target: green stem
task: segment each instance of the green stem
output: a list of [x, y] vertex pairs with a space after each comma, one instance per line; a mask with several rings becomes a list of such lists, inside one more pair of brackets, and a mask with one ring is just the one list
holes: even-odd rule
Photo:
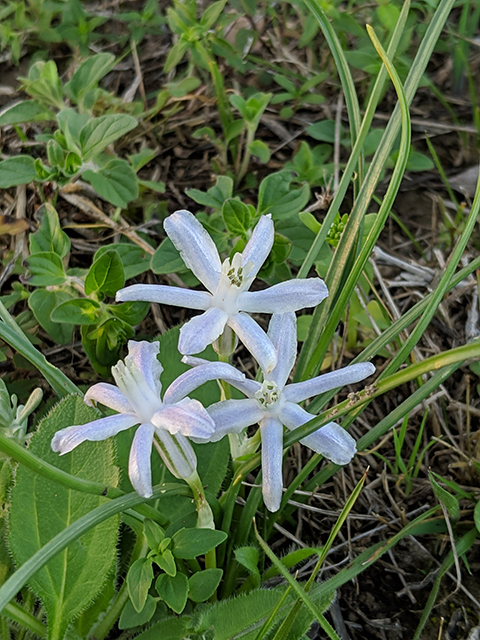
[[129, 598], [128, 587], [125, 579], [112, 604], [105, 614], [105, 615], [100, 622], [95, 628], [92, 636], [97, 640], [103, 640], [108, 634], [121, 614]]

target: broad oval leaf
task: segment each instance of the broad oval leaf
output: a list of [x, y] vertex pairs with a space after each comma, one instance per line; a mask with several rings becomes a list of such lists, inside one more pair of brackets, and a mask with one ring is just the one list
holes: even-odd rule
[[58, 344], [67, 344], [71, 341], [74, 328], [72, 324], [52, 322], [51, 315], [54, 309], [62, 303], [73, 299], [72, 295], [63, 289], [49, 290], [43, 288], [39, 288], [32, 292], [28, 299], [28, 304], [38, 322]]
[[116, 251], [111, 250], [106, 252], [94, 261], [85, 279], [85, 294], [89, 295], [94, 292], [100, 292], [110, 296], [114, 296], [116, 292], [124, 286], [125, 282], [125, 275], [121, 259]]
[[88, 161], [100, 153], [108, 146], [137, 126], [137, 121], [134, 117], [123, 114], [111, 114], [91, 119], [81, 128], [79, 139], [82, 154], [82, 158], [84, 162]]
[[33, 181], [38, 176], [35, 167], [35, 160], [31, 156], [19, 155], [0, 162], [0, 188], [7, 188], [23, 184], [27, 184]]
[[149, 270], [151, 257], [143, 249], [136, 245], [124, 242], [123, 242], [102, 246], [94, 255], [94, 260], [96, 260], [107, 251], [113, 250], [117, 252], [123, 264], [126, 280], [131, 279]]
[[66, 280], [66, 275], [64, 271], [62, 260], [57, 254], [50, 251], [43, 251], [32, 255], [23, 262], [31, 274], [24, 280], [33, 286], [51, 286], [63, 284]]
[[51, 315], [52, 322], [66, 323], [82, 325], [90, 325], [97, 324], [101, 319], [104, 312], [102, 305], [94, 300], [83, 299], [76, 299], [64, 302], [54, 309]]
[[107, 165], [95, 171], [89, 169], [83, 173], [83, 178], [92, 185], [96, 192], [104, 199], [118, 207], [125, 208], [129, 202], [138, 197], [139, 189], [136, 175], [132, 168], [125, 160], [119, 159], [115, 159], [110, 161]]
[[185, 607], [188, 595], [189, 585], [187, 576], [183, 573], [177, 572], [175, 576], [170, 576], [166, 574], [162, 574], [156, 579], [155, 587], [159, 595], [170, 608], [177, 613], [180, 614]]
[[[61, 552], [42, 569], [31, 577], [29, 585], [44, 604], [49, 628], [49, 638], [63, 638], [68, 625], [99, 593], [115, 565], [119, 518], [116, 516], [98, 525]], [[21, 565], [55, 536], [82, 516], [106, 501], [103, 497], [71, 490], [49, 480], [20, 465], [16, 474], [16, 482], [12, 492], [9, 542], [11, 551], [17, 564]], [[79, 396], [68, 396], [59, 403], [42, 421], [32, 438], [29, 449], [44, 460], [74, 475], [114, 486], [118, 484], [119, 474], [114, 462], [114, 451], [112, 442], [85, 442], [72, 452], [62, 457], [51, 450], [51, 439], [57, 430], [75, 424], [82, 424], [96, 419], [99, 415], [97, 411], [86, 406]]]
[[225, 532], [216, 530], [196, 528], [188, 529], [183, 528], [173, 535], [173, 555], [177, 558], [188, 559], [192, 559], [205, 554], [216, 547], [220, 544], [225, 541], [228, 536]]
[[219, 584], [223, 574], [223, 570], [219, 568], [211, 568], [193, 574], [189, 579], [189, 598], [195, 602], [204, 602], [210, 598], [215, 592]]
[[39, 229], [29, 237], [30, 247], [30, 253], [33, 254], [43, 252], [53, 252], [63, 259], [70, 250], [70, 240], [67, 235], [61, 228], [57, 212], [51, 204], [45, 203], [39, 207], [35, 214], [35, 217], [39, 223]]

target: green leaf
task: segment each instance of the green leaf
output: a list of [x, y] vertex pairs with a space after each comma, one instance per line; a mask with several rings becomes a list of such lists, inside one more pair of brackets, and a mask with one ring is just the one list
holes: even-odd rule
[[35, 218], [39, 223], [39, 229], [29, 237], [30, 247], [30, 253], [34, 254], [42, 252], [52, 252], [58, 255], [60, 258], [64, 258], [70, 250], [70, 240], [66, 233], [61, 229], [58, 215], [54, 207], [50, 203], [45, 203], [39, 207], [35, 214]]
[[55, 117], [53, 113], [38, 101], [34, 100], [26, 100], [7, 107], [0, 113], [0, 126], [12, 125], [29, 122], [36, 121], [54, 120]]
[[102, 305], [94, 300], [80, 298], [64, 302], [54, 309], [51, 316], [53, 322], [83, 325], [90, 325], [97, 324], [100, 320], [104, 312]]
[[474, 521], [478, 532], [480, 533], [480, 501], [476, 503], [474, 511]]
[[215, 592], [221, 580], [223, 573], [222, 569], [218, 568], [212, 568], [194, 573], [189, 579], [189, 590], [188, 597], [195, 602], [204, 602], [210, 598]]
[[0, 188], [4, 189], [23, 184], [27, 184], [36, 179], [37, 175], [35, 167], [35, 161], [33, 157], [24, 155], [19, 155], [0, 162]]
[[170, 576], [166, 574], [161, 574], [157, 579], [155, 585], [158, 594], [170, 608], [178, 614], [182, 612], [185, 607], [188, 595], [189, 584], [187, 576], [182, 573], [178, 573], [174, 576]]
[[139, 324], [144, 319], [148, 312], [149, 308], [149, 302], [126, 302], [115, 305], [108, 305], [108, 310], [116, 317], [133, 326]]
[[151, 270], [157, 274], [168, 274], [186, 270], [185, 264], [178, 251], [174, 246], [172, 242], [169, 238], [165, 238], [155, 252], [151, 260]]
[[100, 256], [92, 265], [85, 279], [85, 293], [87, 296], [95, 292], [100, 292], [110, 296], [114, 296], [118, 290], [124, 286], [125, 282], [125, 276], [122, 261], [116, 251], [111, 250]]
[[260, 585], [261, 579], [258, 567], [259, 561], [259, 550], [255, 547], [248, 546], [246, 547], [242, 547], [235, 549], [234, 553], [237, 561], [251, 573], [255, 580], [256, 586]]
[[93, 158], [103, 151], [108, 146], [137, 126], [137, 120], [131, 116], [123, 114], [111, 114], [91, 119], [81, 128], [79, 139], [83, 161], [85, 162]]
[[150, 558], [138, 558], [130, 567], [126, 578], [129, 596], [134, 608], [137, 612], [141, 612], [144, 607], [149, 589], [154, 576], [153, 571], [152, 562]]
[[144, 533], [149, 549], [158, 549], [160, 543], [164, 540], [165, 536], [164, 532], [158, 524], [153, 521], [149, 519], [145, 519], [143, 525]]
[[459, 504], [458, 499], [442, 487], [435, 479], [432, 473], [429, 470], [429, 479], [435, 494], [440, 502], [444, 505], [453, 521], [457, 522], [460, 516], [460, 508]]
[[218, 0], [206, 8], [202, 15], [200, 22], [201, 25], [205, 31], [212, 28], [216, 22], [220, 15], [226, 3], [226, 0]]
[[292, 189], [290, 185], [293, 178], [293, 172], [286, 170], [271, 174], [262, 181], [259, 188], [257, 212], [260, 215], [271, 213], [274, 220], [291, 216], [302, 210], [308, 201], [310, 193], [309, 185], [305, 184], [299, 189]]
[[94, 260], [96, 260], [105, 253], [112, 250], [117, 252], [122, 262], [125, 274], [125, 279], [128, 280], [137, 276], [146, 271], [150, 268], [150, 264], [151, 256], [138, 246], [130, 243], [118, 243], [106, 245], [98, 249], [94, 256]]
[[257, 157], [261, 163], [265, 164], [269, 162], [271, 156], [269, 148], [267, 144], [260, 140], [255, 140], [247, 146], [251, 154]]
[[[115, 516], [93, 528], [58, 554], [30, 578], [29, 585], [42, 601], [46, 610], [50, 640], [58, 640], [63, 638], [68, 625], [99, 593], [115, 565], [119, 517]], [[12, 491], [9, 544], [17, 565], [22, 565], [50, 540], [77, 520], [108, 500], [102, 497], [70, 490], [41, 476], [21, 464], [17, 469], [15, 486]], [[99, 412], [86, 406], [79, 396], [69, 396], [63, 400], [42, 420], [30, 443], [29, 450], [44, 460], [74, 475], [114, 486], [118, 484], [119, 475], [114, 463], [114, 451], [112, 442], [85, 442], [69, 454], [62, 457], [52, 451], [50, 444], [54, 433], [64, 427], [86, 423], [97, 418]]]
[[74, 327], [70, 324], [52, 322], [51, 318], [51, 314], [56, 307], [67, 300], [72, 300], [73, 296], [69, 293], [61, 289], [51, 290], [47, 290], [43, 288], [39, 288], [32, 292], [28, 299], [28, 304], [38, 322], [58, 344], [67, 344], [71, 341]]
[[207, 529], [201, 529], [182, 529], [173, 535], [173, 555], [177, 558], [188, 559], [192, 559], [205, 554], [216, 547], [228, 538], [227, 534], [222, 531]]
[[166, 549], [162, 554], [159, 554], [154, 557], [154, 561], [164, 572], [173, 577], [177, 574], [177, 570], [174, 557], [170, 549]]
[[316, 140], [333, 144], [335, 141], [335, 120], [324, 120], [308, 126], [306, 129], [306, 133]]
[[95, 190], [101, 197], [115, 205], [125, 209], [128, 203], [138, 197], [138, 183], [136, 175], [129, 163], [121, 159], [113, 159], [103, 167], [95, 171], [91, 170], [87, 170], [82, 174], [84, 179], [92, 185]]
[[241, 200], [231, 198], [225, 201], [222, 208], [222, 214], [227, 228], [229, 232], [235, 235], [239, 235], [246, 236], [252, 225], [252, 220], [255, 213], [255, 208], [251, 205], [247, 205], [240, 201]]
[[186, 52], [190, 47], [190, 43], [182, 37], [181, 37], [175, 45], [170, 49], [164, 68], [164, 72], [167, 73], [177, 65], [181, 61], [184, 56]]
[[32, 286], [51, 286], [63, 284], [66, 280], [66, 276], [60, 256], [50, 251], [42, 251], [32, 255], [23, 262], [32, 275], [25, 278], [25, 281]]
[[148, 594], [143, 608], [141, 611], [137, 612], [129, 599], [127, 602], [121, 614], [118, 624], [119, 630], [128, 629], [146, 624], [153, 616], [156, 610], [157, 606], [156, 600], [152, 596]]
[[228, 176], [217, 176], [216, 184], [205, 193], [197, 189], [186, 189], [185, 194], [199, 204], [221, 210], [222, 206], [226, 199], [231, 198], [233, 193], [233, 179]]
[[78, 68], [73, 75], [70, 81], [65, 86], [65, 91], [69, 96], [74, 98], [77, 103], [84, 97], [87, 92], [96, 87], [99, 81], [108, 73], [112, 70], [115, 65], [115, 56], [110, 53], [100, 53], [84, 61]]

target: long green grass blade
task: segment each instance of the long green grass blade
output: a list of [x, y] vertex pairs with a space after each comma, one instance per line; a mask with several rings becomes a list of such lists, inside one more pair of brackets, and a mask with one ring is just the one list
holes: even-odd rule
[[[320, 249], [323, 244], [336, 215], [340, 208], [359, 160], [365, 139], [368, 133], [387, 78], [387, 70], [383, 64], [378, 75], [371, 93], [363, 119], [356, 138], [352, 138], [352, 149], [337, 190], [335, 193], [321, 228], [314, 241], [296, 277], [303, 278], [307, 276]], [[393, 59], [400, 39], [403, 34], [405, 25], [408, 15], [410, 4], [409, 0], [404, 4], [390, 42], [387, 54], [389, 59]], [[317, 7], [313, 2], [307, 0], [307, 4], [318, 19], [317, 15], [312, 7]], [[342, 83], [346, 95], [346, 89], [349, 85], [346, 79]], [[346, 67], [346, 61], [340, 68]], [[337, 48], [332, 42], [331, 47]]]
[[[320, 365], [327, 347], [333, 335], [330, 323], [328, 334], [325, 325], [330, 313], [332, 303], [336, 298], [336, 290], [331, 290], [332, 300], [327, 299], [315, 313], [309, 334], [304, 344], [298, 361], [295, 379], [300, 380], [308, 376], [307, 367], [309, 372], [317, 370]], [[400, 128], [399, 105], [397, 105], [387, 126], [355, 204], [347, 226], [346, 231], [352, 218], [357, 232], [364, 215], [367, 211], [370, 200], [370, 196], [374, 191], [379, 175], [384, 167]], [[439, 5], [429, 25], [408, 75], [404, 88], [407, 104], [411, 103], [437, 40], [454, 3], [454, 0], [442, 0]], [[346, 266], [349, 253], [346, 241], [343, 245], [345, 263], [341, 265], [340, 272], [334, 280], [338, 281], [344, 271], [349, 271], [351, 265]], [[356, 234], [351, 234], [349, 244], [353, 247], [357, 238]], [[322, 335], [322, 344], [317, 348]], [[342, 241], [336, 251], [339, 251]], [[344, 310], [339, 310], [340, 316]]]
[[57, 394], [61, 398], [69, 394], [83, 395], [79, 388], [61, 371], [48, 362], [44, 356], [34, 347], [15, 322], [1, 301], [0, 303], [0, 338], [17, 351], [37, 368], [42, 374]]
[[[393, 83], [399, 100], [400, 114], [396, 116], [401, 122], [401, 137], [398, 159], [374, 225], [368, 237], [364, 243], [354, 264], [351, 257], [362, 231], [362, 222], [383, 165], [374, 158], [365, 182], [355, 203], [327, 274], [326, 282], [330, 295], [314, 313], [311, 328], [298, 362], [296, 376], [312, 377], [319, 368], [338, 323], [348, 304], [356, 284], [384, 226], [401, 183], [408, 159], [410, 146], [410, 120], [406, 96], [398, 74], [381, 46], [372, 29], [367, 27], [371, 39], [384, 64]], [[311, 340], [318, 338], [315, 345]], [[371, 185], [371, 190], [363, 187]], [[310, 352], [308, 360], [304, 361]]]

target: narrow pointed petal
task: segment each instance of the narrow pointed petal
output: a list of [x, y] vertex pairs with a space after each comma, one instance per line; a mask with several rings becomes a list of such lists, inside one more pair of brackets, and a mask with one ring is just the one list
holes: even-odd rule
[[185, 399], [175, 404], [167, 404], [162, 406], [152, 417], [152, 422], [157, 428], [167, 430], [170, 434], [174, 435], [179, 433], [185, 436], [193, 436], [198, 438], [207, 439], [215, 432], [215, 425], [212, 419], [203, 406], [198, 400]]
[[213, 294], [219, 282], [221, 270], [221, 261], [215, 244], [206, 230], [193, 214], [185, 210], [179, 210], [164, 220], [164, 227], [166, 232], [183, 259], [186, 265], [205, 286]]
[[296, 317], [294, 311], [289, 313], [275, 314], [271, 318], [268, 331], [268, 335], [275, 347], [278, 357], [277, 364], [272, 372], [268, 375], [268, 379], [276, 383], [279, 389], [283, 389], [294, 365], [297, 353], [297, 328]]
[[238, 299], [238, 305], [241, 310], [251, 313], [281, 313], [297, 311], [304, 308], [316, 306], [324, 299], [328, 296], [328, 291], [326, 286], [322, 280], [318, 278], [310, 278], [306, 279], [294, 279], [277, 284], [264, 290], [252, 292], [250, 291], [245, 291], [241, 293]]
[[249, 273], [249, 277], [255, 277], [267, 258], [273, 245], [274, 239], [274, 225], [270, 216], [261, 216], [242, 254], [242, 265], [246, 266], [249, 262], [253, 263], [253, 268]]
[[[341, 465], [348, 464], [356, 452], [356, 444], [354, 438], [345, 430], [340, 426], [335, 423], [329, 423], [312, 434], [300, 440], [301, 444], [307, 446], [318, 453], [337, 464]], [[286, 402], [280, 414], [280, 419], [289, 430], [294, 430], [300, 426], [308, 422], [315, 417], [297, 405], [291, 402]]]
[[165, 392], [163, 400], [165, 404], [172, 404], [181, 400], [187, 396], [193, 391], [208, 381], [220, 379], [230, 382], [232, 379], [241, 383], [245, 380], [245, 375], [227, 363], [217, 362], [210, 362], [198, 366], [180, 375], [168, 388]]
[[284, 395], [285, 399], [291, 402], [300, 402], [306, 399], [336, 388], [359, 382], [370, 376], [375, 372], [375, 368], [373, 364], [369, 362], [365, 362], [346, 366], [347, 367], [321, 375], [306, 381], [288, 385], [284, 390]]
[[153, 440], [155, 429], [154, 425], [150, 423], [145, 423], [140, 425], [135, 434], [130, 451], [128, 471], [130, 480], [136, 492], [141, 496], [147, 498], [152, 497], [151, 459], [151, 455]]
[[135, 284], [119, 290], [116, 295], [116, 302], [135, 301], [143, 301], [202, 310], [206, 310], [209, 306], [211, 299], [211, 295], [206, 292], [165, 285]]
[[131, 360], [142, 374], [147, 384], [157, 397], [160, 397], [161, 389], [161, 385], [160, 378], [163, 368], [157, 357], [160, 350], [160, 343], [157, 341], [150, 342], [144, 341], [138, 341], [128, 340], [128, 348], [129, 352], [125, 360]]
[[274, 512], [278, 510], [281, 502], [283, 485], [282, 469], [283, 459], [283, 426], [277, 418], [266, 418], [262, 420], [261, 431], [262, 446], [261, 450], [262, 460], [262, 490], [264, 502], [268, 510]]
[[52, 439], [51, 446], [53, 451], [58, 452], [62, 455], [71, 451], [80, 444], [87, 440], [92, 441], [99, 441], [104, 440], [114, 435], [135, 425], [139, 422], [138, 418], [132, 414], [118, 414], [97, 420], [81, 425], [68, 427], [57, 432]]
[[215, 432], [210, 438], [210, 442], [218, 441], [228, 433], [239, 433], [247, 427], [257, 423], [264, 417], [265, 413], [258, 405], [257, 401], [253, 399], [249, 399], [239, 400], [233, 399], [219, 402], [209, 406], [207, 410], [215, 424]]
[[[244, 376], [242, 380], [229, 375], [221, 375], [220, 379], [224, 380], [246, 395], [248, 397], [253, 398], [256, 392], [261, 388], [261, 384], [257, 381], [248, 379]], [[182, 356], [182, 362], [193, 367], [198, 367], [202, 365], [211, 364], [211, 362], [205, 359], [192, 356]], [[225, 366], [231, 367], [231, 365], [227, 365]], [[166, 399], [168, 389], [165, 396]]]
[[119, 413], [134, 413], [133, 409], [128, 401], [117, 387], [108, 383], [98, 383], [89, 388], [84, 397], [85, 403], [91, 406], [98, 402], [110, 408]]
[[300, 442], [326, 458], [339, 465], [344, 465], [349, 463], [356, 453], [356, 443], [353, 437], [344, 429], [336, 423], [328, 423], [317, 431], [303, 439]]
[[158, 448], [163, 461], [171, 473], [177, 478], [187, 478], [195, 472], [197, 463], [196, 455], [188, 439], [180, 434], [172, 435], [168, 432], [162, 429], [156, 429], [156, 436], [159, 447]]
[[277, 355], [274, 346], [268, 336], [254, 320], [247, 313], [239, 313], [229, 318], [228, 323], [248, 350], [252, 354], [259, 364], [263, 372], [267, 374], [271, 372], [277, 363]]
[[180, 353], [189, 355], [202, 352], [204, 349], [220, 336], [224, 329], [228, 319], [228, 315], [222, 310], [215, 307], [211, 307], [204, 313], [191, 319], [181, 328], [178, 346]]

